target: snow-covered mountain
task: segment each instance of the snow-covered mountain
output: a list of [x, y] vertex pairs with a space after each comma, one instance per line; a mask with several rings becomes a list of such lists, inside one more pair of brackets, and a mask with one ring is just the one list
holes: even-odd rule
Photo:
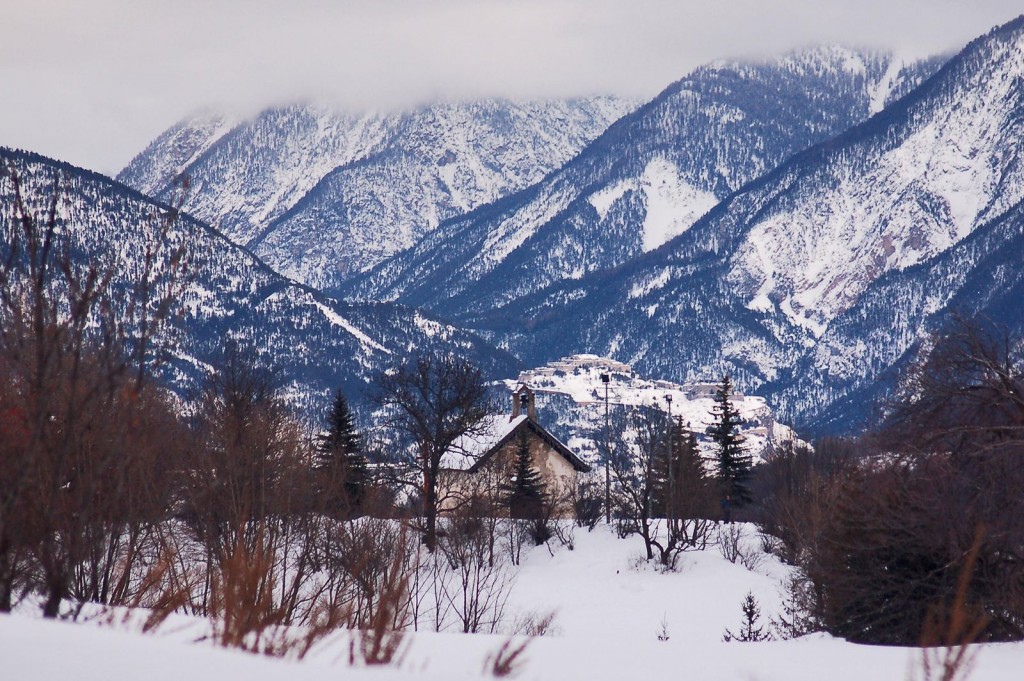
[[488, 310], [562, 280], [579, 278], [588, 272], [618, 266], [677, 237], [720, 200], [800, 150], [831, 137], [864, 120], [935, 72], [942, 60], [906, 63], [894, 55], [824, 46], [761, 63], [718, 62], [701, 68], [668, 88], [653, 101], [617, 122], [569, 163], [526, 191], [446, 223], [414, 247], [377, 267], [349, 295], [355, 299], [397, 299], [439, 310], [456, 318]]
[[898, 383], [906, 367], [929, 342], [931, 335], [963, 320], [976, 320], [984, 326], [996, 325], [996, 332], [1009, 332], [1019, 339], [1024, 336], [1024, 262], [1024, 202], [1018, 202], [1012, 209], [977, 230], [955, 246], [921, 264], [881, 277], [866, 290], [857, 306], [835, 319], [813, 348], [764, 391], [774, 405], [822, 431], [851, 431], [878, 416], [875, 409]]
[[[1011, 212], [1024, 196], [1020, 142], [1024, 136], [1024, 16], [972, 42], [933, 77], [865, 123], [801, 153], [726, 198], [686, 232], [659, 249], [614, 270], [557, 286], [474, 320], [531, 365], [581, 350], [615, 355], [647, 373], [683, 381], [730, 372], [747, 391], [770, 382], [772, 393], [788, 395], [787, 418], [802, 419], [850, 391], [833, 391], [826, 370], [813, 398], [800, 396], [810, 380], [798, 370], [824, 340], [843, 348], [855, 385], [893, 367], [891, 352], [919, 334], [913, 322], [897, 315], [876, 326], [873, 337], [864, 326], [832, 339], [831, 326], [867, 305], [867, 294], [920, 264], [946, 262], [946, 268], [968, 267], [961, 276], [987, 282], [987, 260], [959, 262], [965, 252], [954, 248], [985, 223], [1004, 224], [1004, 239], [1012, 232]], [[936, 274], [923, 307], [938, 310], [960, 289]], [[1000, 274], [987, 297], [1004, 301], [1013, 279]], [[899, 311], [899, 296], [913, 294], [892, 289], [873, 303]], [[982, 302], [961, 298], [969, 312]], [[1012, 262], [1014, 250], [994, 249]], [[822, 358], [818, 370], [838, 360]], [[879, 363], [869, 369], [861, 357]]]
[[235, 242], [248, 247], [278, 271], [310, 285], [329, 288], [408, 246], [442, 222], [536, 182], [578, 152], [635, 105], [631, 101], [611, 97], [527, 102], [499, 100], [431, 105], [406, 113], [348, 115], [325, 106], [305, 105], [268, 110], [250, 120], [234, 123], [221, 116], [204, 116], [178, 124], [159, 137], [117, 176], [120, 181], [161, 200], [171, 195], [173, 178], [188, 176], [190, 184], [183, 209], [218, 228]]
[[506, 377], [519, 369], [515, 360], [468, 333], [439, 322], [418, 311], [391, 304], [343, 305], [272, 271], [248, 251], [237, 246], [211, 228], [185, 214], [180, 214], [163, 241], [157, 227], [168, 208], [104, 176], [24, 152], [0, 148], [0, 208], [0, 234], [8, 244], [7, 230], [14, 227], [11, 170], [18, 174], [25, 194], [38, 209], [57, 191], [62, 243], [82, 262], [112, 263], [118, 276], [113, 287], [123, 289], [140, 273], [147, 246], [160, 246], [152, 279], [162, 282], [172, 266], [168, 256], [182, 246], [185, 250], [183, 273], [177, 280], [182, 289], [175, 296], [177, 308], [162, 344], [167, 361], [163, 374], [182, 394], [196, 385], [208, 368], [217, 365], [226, 341], [250, 349], [278, 371], [290, 398], [301, 409], [325, 409], [334, 389], [342, 386], [358, 401], [369, 379], [377, 372], [420, 350], [440, 349], [468, 357], [495, 378]]

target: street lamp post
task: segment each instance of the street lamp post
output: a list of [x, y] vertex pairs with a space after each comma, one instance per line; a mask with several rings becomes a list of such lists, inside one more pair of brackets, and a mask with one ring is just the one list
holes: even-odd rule
[[610, 373], [602, 373], [599, 378], [604, 384], [605, 417], [604, 432], [605, 456], [605, 506], [606, 524], [610, 524], [610, 444], [609, 409], [608, 394], [610, 378]]
[[666, 518], [671, 518], [674, 511], [675, 481], [673, 471], [673, 462], [674, 456], [673, 445], [674, 425], [672, 419], [672, 404], [673, 398], [671, 394], [666, 394], [664, 397], [668, 405], [669, 427], [668, 452], [668, 497], [665, 511], [666, 513]]

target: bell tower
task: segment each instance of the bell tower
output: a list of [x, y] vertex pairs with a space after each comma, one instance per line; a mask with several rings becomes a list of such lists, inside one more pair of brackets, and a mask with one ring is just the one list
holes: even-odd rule
[[511, 421], [525, 412], [528, 418], [532, 421], [536, 421], [535, 394], [528, 386], [524, 384], [514, 391], [512, 395], [512, 408]]

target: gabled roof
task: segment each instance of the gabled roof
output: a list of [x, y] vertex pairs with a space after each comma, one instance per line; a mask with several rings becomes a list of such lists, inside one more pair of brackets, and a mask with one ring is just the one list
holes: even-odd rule
[[487, 460], [514, 438], [521, 429], [525, 428], [534, 433], [564, 458], [579, 472], [589, 472], [590, 468], [564, 444], [536, 422], [525, 415], [520, 415], [511, 419], [506, 415], [490, 417], [478, 434], [461, 438], [441, 458], [441, 468], [451, 470], [462, 470], [473, 473], [479, 470]]

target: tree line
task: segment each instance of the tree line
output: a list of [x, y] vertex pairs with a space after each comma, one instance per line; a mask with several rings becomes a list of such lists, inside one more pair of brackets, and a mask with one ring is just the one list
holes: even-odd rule
[[912, 645], [957, 645], [973, 641], [1018, 640], [1024, 637], [1024, 371], [1021, 340], [987, 320], [955, 319], [931, 338], [890, 404], [881, 424], [855, 439], [823, 439], [810, 446], [791, 444], [774, 452], [758, 476], [759, 518], [769, 548], [798, 569], [789, 586], [789, 605], [778, 623], [792, 636], [819, 629], [858, 642]]

